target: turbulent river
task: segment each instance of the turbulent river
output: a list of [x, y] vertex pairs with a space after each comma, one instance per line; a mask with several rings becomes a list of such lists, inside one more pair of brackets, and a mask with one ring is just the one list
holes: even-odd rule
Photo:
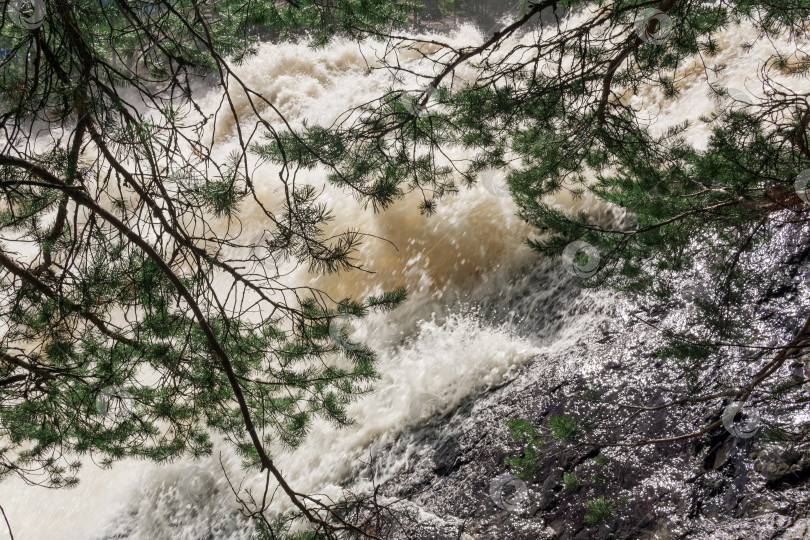
[[[360, 296], [402, 285], [410, 291], [407, 303], [391, 313], [371, 315], [355, 333], [380, 352], [380, 378], [373, 392], [361, 398], [348, 409], [357, 425], [342, 429], [317, 421], [303, 446], [295, 450], [274, 448], [273, 456], [295, 490], [338, 498], [344, 485], [360, 491], [370, 485], [368, 461], [373, 458], [376, 483], [399, 471], [419, 445], [410, 445], [415, 428], [432, 415], [452, 409], [492, 387], [505, 384], [520, 366], [547, 348], [562, 347], [576, 335], [590, 330], [596, 319], [586, 311], [564, 319], [554, 316], [556, 307], [576, 285], [575, 277], [559, 269], [560, 262], [542, 260], [521, 243], [530, 230], [516, 217], [514, 203], [494, 184], [476, 186], [444, 199], [433, 217], [420, 216], [415, 199], [406, 198], [379, 215], [360, 207], [350, 195], [324, 183], [324, 170], [301, 171], [298, 181], [324, 187], [323, 199], [334, 209], [337, 229], [353, 228], [386, 240], [366, 240], [358, 257], [371, 273], [355, 272], [313, 277], [290, 261], [282, 264], [288, 285], [314, 285], [335, 297]], [[249, 524], [239, 518], [233, 490], [262, 492], [264, 476], [240, 469], [240, 460], [226, 444], [218, 444], [211, 458], [158, 465], [145, 461], [125, 460], [106, 470], [86, 461], [77, 488], [61, 491], [26, 485], [15, 477], [0, 485], [0, 498], [17, 540], [250, 538]], [[265, 44], [251, 60], [235, 69], [243, 80], [273, 102], [295, 128], [306, 122], [330, 125], [342, 112], [378, 97], [394, 84], [388, 71], [376, 69], [375, 45], [337, 42], [317, 51], [303, 43]], [[756, 75], [759, 63], [774, 52], [773, 42], [759, 41], [746, 53], [739, 46], [743, 40], [757, 41], [745, 28], [729, 28], [718, 37], [721, 51], [711, 62], [728, 66], [710, 82], [755, 97], [759, 87]], [[707, 73], [695, 62], [694, 70], [682, 82], [678, 101], [664, 103], [653, 90], [628, 99], [649, 112], [651, 120], [659, 130], [724, 106], [708, 97]], [[279, 197], [274, 168], [265, 166], [254, 180], [263, 198], [271, 203]], [[268, 226], [254, 209], [245, 206], [240, 217], [246, 238], [259, 238]], [[563, 209], [610, 213], [587, 196], [576, 201], [564, 192], [553, 202]], [[234, 143], [234, 125], [225, 117], [217, 124], [216, 151], [224, 158]], [[481, 30], [467, 25], [445, 39], [457, 45], [481, 43]], [[398, 51], [405, 66], [419, 71], [424, 50]], [[571, 297], [584, 305], [612, 301], [609, 294], [588, 293]], [[704, 144], [709, 131], [697, 123], [689, 133], [696, 145]], [[214, 90], [204, 101], [213, 111], [221, 95]], [[271, 511], [285, 510], [286, 502], [278, 495]], [[463, 79], [474, 68], [463, 65], [456, 75]], [[451, 158], [464, 159], [463, 151], [450, 149]], [[418, 83], [405, 81], [405, 88], [417, 90]], [[406, 450], [388, 454], [393, 446]], [[0, 539], [9, 537], [0, 526]], [[223, 466], [233, 485], [226, 482]]]

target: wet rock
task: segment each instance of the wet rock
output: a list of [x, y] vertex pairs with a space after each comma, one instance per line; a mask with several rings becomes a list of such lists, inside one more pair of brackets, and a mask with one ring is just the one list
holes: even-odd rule
[[790, 526], [780, 538], [784, 540], [810, 540], [810, 519], [798, 519], [792, 526]]
[[[436, 444], [426, 474], [435, 476], [423, 501], [427, 511], [466, 519], [473, 538], [511, 539], [644, 539], [649, 538], [719, 540], [810, 539], [810, 446], [789, 446], [765, 441], [761, 431], [748, 438], [735, 437], [722, 426], [699, 438], [642, 447], [598, 448], [554, 440], [549, 434], [549, 417], [563, 413], [588, 422], [587, 441], [603, 440], [623, 444], [693, 432], [722, 418], [724, 402], [700, 402], [691, 407], [617, 414], [619, 407], [661, 405], [693, 392], [681, 369], [672, 359], [653, 358], [662, 342], [656, 330], [627, 315], [634, 312], [645, 318], [685, 320], [680, 306], [672, 305], [640, 309], [629, 301], [609, 316], [610, 324], [593, 325], [591, 334], [584, 332], [576, 342], [557, 349], [550, 348], [520, 372], [513, 381], [479, 397], [475, 409], [488, 411], [479, 419], [456, 416], [452, 421], [460, 443]], [[509, 472], [503, 458], [521, 455], [521, 445], [510, 440], [503, 422], [510, 417], [524, 418], [538, 427], [544, 442], [538, 473], [528, 482], [533, 508], [519, 515], [499, 509], [487, 496], [490, 479]], [[727, 389], [729, 381], [713, 387], [717, 375], [730, 373], [734, 359], [725, 357], [697, 365], [695, 381], [706, 382], [705, 393]], [[615, 511], [598, 525], [587, 522], [588, 502], [602, 497], [615, 503]], [[807, 375], [810, 356], [796, 358], [776, 375], [782, 380], [798, 382], [801, 370]], [[768, 335], [788, 335], [799, 321], [771, 317]], [[582, 483], [578, 489], [565, 488], [562, 474], [575, 474]], [[590, 459], [602, 453], [609, 459], [601, 464]], [[766, 396], [754, 394], [750, 402], [759, 404]], [[756, 361], [765, 360], [764, 352], [753, 352]], [[750, 366], [754, 360], [747, 357], [740, 367]], [[392, 495], [408, 496], [407, 492], [392, 491]]]
[[769, 450], [757, 453], [754, 469], [767, 479], [767, 485], [771, 487], [777, 487], [784, 484], [791, 485], [796, 485], [807, 482], [810, 477], [810, 447], [782, 449], [778, 447], [774, 447]]
[[439, 441], [436, 448], [433, 460], [434, 464], [433, 471], [438, 476], [446, 476], [454, 471], [460, 465], [461, 451], [459, 444], [454, 437], [446, 437]]

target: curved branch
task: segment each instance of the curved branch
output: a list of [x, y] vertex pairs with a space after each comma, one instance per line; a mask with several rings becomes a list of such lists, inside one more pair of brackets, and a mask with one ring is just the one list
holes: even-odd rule
[[[87, 208], [99, 216], [125, 236], [135, 245], [139, 247], [150, 260], [155, 264], [175, 288], [188, 305], [205, 336], [211, 354], [222, 366], [238, 404], [246, 429], [260, 460], [262, 471], [269, 469], [290, 499], [309, 521], [327, 526], [326, 522], [312, 513], [300, 499], [299, 494], [292, 489], [267, 453], [259, 437], [243, 392], [230, 360], [196, 300], [181, 280], [149, 243], [120, 220], [89, 197], [86, 192], [74, 192], [72, 195], [75, 202]], [[48, 170], [18, 158], [0, 155], [0, 165], [4, 164], [27, 168], [33, 174], [53, 185], [68, 188], [62, 181]], [[37, 278], [30, 282], [36, 289], [42, 284]], [[0, 253], [0, 264], [12, 261]]]

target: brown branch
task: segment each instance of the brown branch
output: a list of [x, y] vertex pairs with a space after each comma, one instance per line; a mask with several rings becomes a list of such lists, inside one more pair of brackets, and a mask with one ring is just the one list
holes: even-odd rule
[[[188, 305], [208, 342], [209, 351], [216, 360], [220, 362], [234, 394], [247, 431], [254, 447], [259, 455], [262, 471], [269, 469], [290, 499], [309, 521], [331, 528], [324, 520], [313, 514], [300, 499], [300, 495], [288, 484], [267, 453], [259, 437], [243, 392], [229, 357], [222, 347], [217, 337], [194, 297], [181, 280], [149, 243], [120, 220], [93, 200], [85, 192], [74, 192], [73, 197], [76, 202], [92, 211], [116, 229], [144, 252], [168, 279]], [[0, 164], [27, 168], [30, 172], [53, 185], [68, 188], [62, 181], [48, 170], [18, 158], [0, 155]], [[40, 280], [23, 271], [22, 277], [30, 282], [32, 286], [43, 292], [48, 289]], [[0, 252], [0, 264], [7, 262], [17, 268], [13, 262]]]
[[30, 375], [20, 374], [18, 375], [11, 376], [1, 379], [0, 380], [0, 387], [4, 387], [10, 385], [14, 383], [23, 381], [27, 379]]
[[[628, 58], [630, 54], [638, 48], [646, 40], [640, 35], [635, 34], [635, 38], [629, 37], [625, 45], [621, 52], [610, 64], [602, 82], [602, 91], [596, 113], [597, 123], [600, 127], [605, 121], [606, 108], [608, 103], [611, 91], [611, 84], [616, 72], [624, 61]], [[651, 35], [655, 33], [658, 27], [659, 21], [657, 18], [650, 18], [645, 25], [645, 35]], [[661, 0], [658, 6], [658, 10], [663, 13], [670, 11], [676, 4], [678, 0]]]
[[594, 225], [583, 224], [582, 227], [586, 229], [601, 233], [622, 235], [629, 237], [656, 229], [680, 220], [689, 216], [703, 213], [707, 213], [722, 208], [740, 204], [744, 204], [744, 199], [740, 198], [735, 199], [716, 204], [708, 207], [698, 208], [686, 211], [658, 223], [646, 226], [639, 229], [627, 231], [607, 229]]
[[[52, 266], [52, 252], [54, 242], [62, 235], [67, 219], [67, 208], [70, 198], [69, 193], [65, 193], [59, 205], [54, 223], [43, 245], [43, 262], [40, 266], [33, 270], [33, 275], [39, 275]], [[68, 177], [65, 183], [72, 186], [78, 175], [78, 164], [79, 156], [85, 132], [89, 124], [89, 119], [86, 115], [82, 115], [78, 122], [73, 136], [74, 138], [72, 147], [68, 157]]]
[[808, 148], [807, 136], [806, 133], [807, 129], [810, 124], [810, 109], [807, 109], [804, 113], [801, 118], [795, 134], [794, 141], [805, 157], [810, 158], [810, 148]]
[[[106, 335], [127, 345], [136, 346], [135, 341], [112, 330], [108, 327], [107, 323], [95, 314], [87, 310], [79, 304], [63, 297], [51, 288], [32, 272], [20, 266], [3, 252], [0, 250], [0, 265], [29, 285], [39, 292], [50, 298], [58, 301], [61, 305], [70, 311], [78, 314], [89, 321]], [[0, 163], [6, 160], [9, 156], [0, 156]]]
[[[442, 81], [462, 63], [480, 54], [493, 45], [512, 34], [531, 20], [534, 15], [549, 7], [556, 7], [558, 0], [545, 0], [544, 2], [533, 4], [531, 9], [522, 17], [511, 24], [499, 32], [494, 32], [492, 37], [487, 40], [481, 45], [459, 54], [455, 60], [446, 66], [444, 70], [433, 79], [432, 86], [437, 89]], [[424, 106], [430, 98], [430, 95], [425, 95], [419, 105]]]
[[209, 254], [206, 250], [194, 244], [185, 232], [181, 233], [182, 229], [179, 224], [179, 219], [170, 211], [173, 223], [169, 223], [163, 211], [132, 174], [114, 157], [100, 134], [91, 125], [90, 130], [91, 138], [107, 161], [114, 169], [126, 179], [127, 183], [149, 207], [168, 233], [181, 245], [189, 249], [198, 257], [224, 270], [236, 280], [255, 292], [265, 301], [272, 305], [274, 310], [283, 310], [295, 315], [301, 315], [300, 311], [272, 300], [265, 291], [243, 276], [234, 268], [230, 265]]
[[[754, 389], [764, 382], [768, 377], [781, 367], [786, 360], [810, 345], [810, 315], [808, 315], [803, 325], [794, 335], [793, 339], [781, 347], [775, 357], [763, 366], [746, 386], [737, 390], [703, 397], [681, 400], [679, 403], [705, 401], [725, 396], [735, 396], [742, 405], [749, 398]], [[711, 432], [723, 423], [721, 418], [698, 430], [690, 433], [666, 438], [642, 440], [629, 443], [608, 443], [586, 442], [583, 444], [605, 447], [634, 447], [673, 442], [695, 438]], [[649, 410], [665, 408], [660, 406]]]
[[[78, 204], [87, 208], [107, 222], [141, 250], [155, 264], [171, 283], [190, 308], [208, 343], [209, 351], [215, 359], [219, 361], [226, 374], [242, 415], [245, 426], [254, 447], [258, 453], [262, 469], [269, 469], [292, 501], [311, 522], [330, 527], [327, 523], [310, 511], [283, 478], [265, 450], [254, 426], [248, 406], [231, 363], [198, 303], [179, 277], [147, 241], [85, 193], [81, 192], [74, 195], [73, 200]], [[83, 67], [82, 76], [88, 78], [96, 61], [86, 44], [64, 0], [57, 0], [58, 11], [62, 20], [63, 28], [70, 42], [76, 50]], [[63, 189], [68, 187], [67, 183], [62, 181], [42, 166], [29, 167], [30, 172], [56, 185], [61, 185]], [[0, 155], [0, 163], [18, 166], [29, 165], [24, 161]], [[207, 25], [204, 17], [199, 18], [207, 32]], [[36, 287], [38, 283], [29, 279]], [[216, 62], [219, 68], [223, 62]], [[210, 37], [205, 43], [210, 44]]]
[[0, 512], [2, 512], [3, 517], [7, 526], [8, 531], [10, 536], [10, 540], [14, 540], [14, 536], [8, 519], [2, 506], [0, 506]]
[[32, 373], [45, 380], [54, 378], [54, 374], [47, 370], [34, 365], [6, 353], [7, 352], [0, 351], [0, 360], [17, 367], [20, 367]]

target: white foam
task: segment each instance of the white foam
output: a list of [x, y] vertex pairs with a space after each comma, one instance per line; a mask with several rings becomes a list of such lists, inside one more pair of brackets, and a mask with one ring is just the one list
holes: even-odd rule
[[[518, 337], [503, 327], [493, 327], [474, 311], [433, 317], [442, 306], [453, 305], [460, 291], [481, 296], [474, 286], [486, 277], [493, 286], [506, 286], [508, 276], [533, 258], [521, 242], [528, 229], [516, 216], [513, 202], [476, 188], [441, 201], [437, 216], [426, 218], [418, 213], [414, 198], [408, 198], [381, 215], [360, 208], [350, 195], [325, 184], [323, 170], [302, 171], [297, 181], [323, 187], [325, 200], [338, 216], [333, 230], [357, 229], [392, 240], [399, 250], [379, 240], [368, 240], [358, 257], [373, 274], [355, 273], [315, 278], [299, 267], [286, 278], [288, 284], [308, 284], [326, 290], [335, 297], [362, 295], [406, 284], [413, 299], [390, 315], [373, 315], [363, 326], [371, 344], [381, 350], [380, 378], [374, 391], [349, 407], [357, 426], [341, 430], [317, 420], [306, 442], [296, 452], [275, 448], [274, 455], [295, 490], [339, 495], [339, 483], [346, 480], [373, 447], [380, 448], [429, 414], [452, 408], [469, 395], [505, 381], [512, 371], [541, 350], [527, 338]], [[147, 520], [161, 486], [191, 460], [163, 467], [144, 461], [125, 460], [104, 471], [87, 461], [77, 489], [55, 490], [26, 486], [15, 478], [0, 485], [0, 499], [18, 539], [50, 540], [88, 539], [107, 530], [115, 518], [136, 507]], [[272, 101], [296, 128], [306, 120], [329, 125], [346, 109], [374, 99], [391, 84], [389, 73], [376, 69], [373, 46], [338, 41], [319, 51], [302, 44], [262, 45], [257, 56], [236, 69], [242, 79]], [[717, 59], [732, 66], [725, 74], [727, 84], [746, 89], [753, 62], [735, 46], [741, 39], [755, 39], [751, 29], [727, 29], [720, 42], [725, 49]], [[706, 87], [698, 76], [677, 102], [663, 110], [655, 126], [664, 128], [685, 119], [685, 113], [704, 114], [712, 105], [706, 98]], [[274, 210], [280, 207], [277, 170], [266, 165], [256, 177], [260, 197]], [[216, 156], [225, 157], [232, 148], [235, 124], [224, 112], [218, 116]], [[242, 211], [243, 234], [257, 236], [270, 224], [248, 203]], [[455, 45], [481, 42], [481, 33], [467, 25], [447, 39]], [[596, 204], [587, 198], [576, 201], [563, 194], [555, 201], [560, 208], [594, 210]], [[221, 447], [232, 475], [240, 474], [231, 448]], [[418, 53], [400, 51], [409, 68], [419, 67]], [[437, 396], [415, 415], [412, 404], [426, 395]], [[247, 99], [237, 95], [237, 108], [250, 124]], [[652, 93], [632, 98], [648, 105], [658, 98]], [[705, 140], [705, 131], [697, 129], [690, 134], [698, 144]], [[752, 54], [769, 55], [768, 45], [756, 46]], [[260, 487], [260, 478], [252, 474], [245, 486]], [[448, 150], [454, 159], [469, 157], [460, 149]], [[458, 77], [475, 76], [467, 65], [459, 70]], [[418, 88], [420, 80], [406, 80], [406, 88]], [[209, 470], [216, 471], [215, 458], [204, 461]], [[213, 95], [206, 101], [210, 110], [219, 96]], [[566, 334], [569, 338], [579, 330], [572, 326]], [[281, 496], [277, 508], [287, 507]], [[8, 537], [0, 526], [0, 538]]]

